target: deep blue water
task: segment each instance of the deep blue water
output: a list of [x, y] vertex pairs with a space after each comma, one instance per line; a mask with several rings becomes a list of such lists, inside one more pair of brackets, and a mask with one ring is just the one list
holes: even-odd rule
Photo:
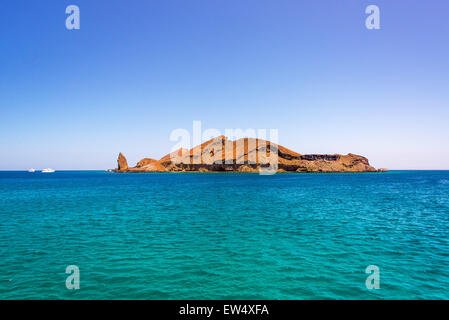
[[[190, 173], [152, 174], [116, 174], [104, 172], [58, 172], [51, 174], [20, 172], [0, 172], [0, 299], [336, 299], [449, 299], [449, 171], [395, 171], [379, 174], [279, 174], [272, 176], [261, 176], [257, 174], [204, 174]], [[380, 290], [368, 290], [365, 285], [367, 265], [377, 265], [380, 269]], [[69, 291], [65, 285], [67, 265], [77, 265], [80, 270], [80, 289]]]

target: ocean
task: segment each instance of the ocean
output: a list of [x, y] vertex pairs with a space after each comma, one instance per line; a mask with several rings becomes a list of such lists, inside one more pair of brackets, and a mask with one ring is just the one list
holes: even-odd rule
[[[182, 173], [118, 174], [99, 171], [63, 171], [55, 173], [0, 172], [0, 299], [449, 299], [449, 171], [393, 171], [386, 173], [308, 174], [278, 174], [271, 176], [234, 173]], [[80, 290], [69, 290], [66, 286], [66, 268], [70, 265], [78, 266], [80, 274]], [[379, 289], [367, 289], [365, 282], [369, 275], [365, 271], [370, 264], [379, 267]]]

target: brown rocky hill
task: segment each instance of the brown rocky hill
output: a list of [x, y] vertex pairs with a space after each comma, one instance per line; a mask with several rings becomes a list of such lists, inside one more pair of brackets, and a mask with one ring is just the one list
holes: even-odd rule
[[210, 140], [189, 150], [185, 149], [180, 149], [165, 156], [159, 160], [147, 158], [140, 160], [135, 167], [129, 168], [125, 158], [120, 152], [118, 160], [118, 167], [114, 172], [221, 172], [225, 171], [232, 172], [258, 172], [262, 169], [273, 169], [278, 172], [377, 172], [375, 168], [370, 165], [367, 158], [353, 154], [344, 155], [336, 154], [300, 154], [281, 146], [262, 139], [244, 138], [234, 141], [228, 140], [224, 135]]

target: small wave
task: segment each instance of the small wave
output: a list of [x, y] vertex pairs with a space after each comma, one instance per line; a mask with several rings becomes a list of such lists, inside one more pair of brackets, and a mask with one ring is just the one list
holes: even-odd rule
[[449, 184], [449, 180], [445, 179], [443, 179], [439, 181], [439, 183], [444, 184]]

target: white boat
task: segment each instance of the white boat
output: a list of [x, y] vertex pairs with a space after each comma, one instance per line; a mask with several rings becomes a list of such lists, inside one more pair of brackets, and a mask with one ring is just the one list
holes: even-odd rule
[[44, 169], [43, 168], [42, 173], [52, 173], [56, 171], [50, 168], [46, 168], [48, 169]]
[[36, 170], [32, 168], [27, 171], [31, 173], [32, 173], [36, 171]]

